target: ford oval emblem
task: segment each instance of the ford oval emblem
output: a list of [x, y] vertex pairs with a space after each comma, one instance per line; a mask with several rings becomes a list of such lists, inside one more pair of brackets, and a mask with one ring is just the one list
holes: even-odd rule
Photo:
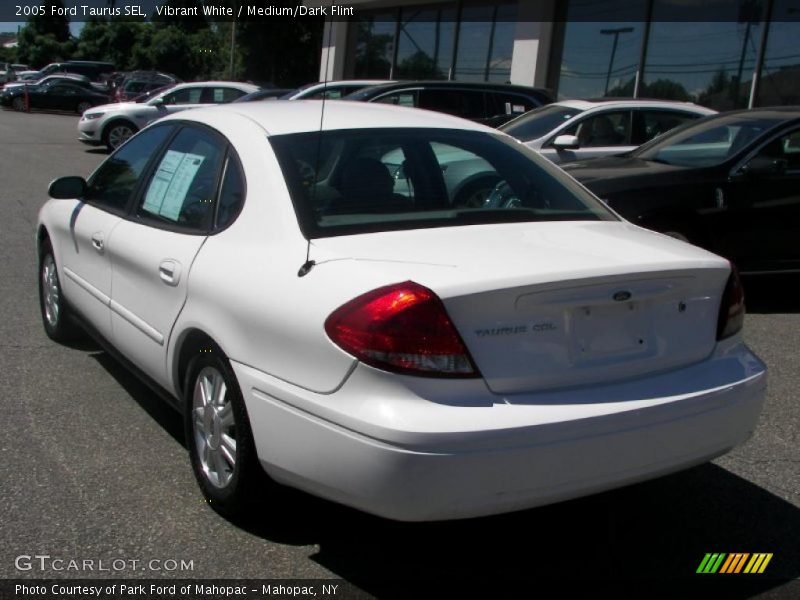
[[613, 298], [615, 301], [619, 301], [620, 302], [629, 300], [632, 296], [631, 292], [627, 291], [619, 291], [615, 293], [614, 292]]

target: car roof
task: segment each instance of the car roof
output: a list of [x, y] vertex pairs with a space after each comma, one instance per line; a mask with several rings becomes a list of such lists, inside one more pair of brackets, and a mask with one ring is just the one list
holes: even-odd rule
[[177, 113], [160, 120], [189, 120], [204, 123], [213, 127], [218, 124], [229, 126], [240, 124], [243, 117], [259, 126], [269, 135], [277, 135], [347, 129], [395, 128], [438, 128], [483, 131], [497, 134], [496, 130], [476, 123], [441, 113], [432, 111], [379, 104], [367, 104], [347, 102], [314, 100], [300, 100], [292, 101], [278, 100], [270, 102], [235, 103]]
[[181, 89], [185, 87], [203, 87], [226, 86], [233, 86], [245, 90], [245, 89], [251, 92], [260, 89], [258, 86], [251, 84], [233, 81], [202, 81], [200, 82], [185, 82], [179, 83], [172, 88], [172, 90]]
[[381, 84], [392, 83], [392, 80], [369, 79], [354, 79], [352, 80], [333, 80], [322, 82], [313, 82], [290, 91], [287, 95], [293, 97], [315, 93], [320, 90], [325, 89], [335, 90], [341, 87], [359, 86], [361, 89], [366, 88]]
[[592, 99], [576, 99], [556, 101], [553, 105], [573, 108], [585, 111], [596, 108], [624, 107], [661, 108], [684, 109], [711, 114], [717, 111], [689, 102], [649, 99], [623, 98], [594, 98]]
[[534, 92], [538, 94], [550, 95], [546, 89], [505, 83], [477, 82], [472, 82], [452, 80], [411, 80], [407, 81], [398, 81], [372, 86], [357, 93], [365, 93], [376, 94], [397, 89], [401, 89], [422, 87], [433, 88], [433, 87], [501, 91], [518, 91], [528, 93]]

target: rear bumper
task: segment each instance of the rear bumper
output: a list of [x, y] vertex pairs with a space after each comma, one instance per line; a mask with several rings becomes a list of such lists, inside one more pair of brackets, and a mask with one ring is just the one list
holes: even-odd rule
[[483, 382], [464, 383], [464, 403], [459, 406], [450, 394], [449, 401], [421, 389], [398, 388], [399, 379], [360, 365], [338, 391], [325, 397], [292, 387], [252, 368], [233, 363], [244, 395], [263, 468], [276, 480], [320, 496], [388, 518], [413, 521], [463, 518], [518, 510], [569, 499], [656, 477], [708, 461], [745, 441], [754, 430], [765, 396], [766, 372], [763, 364], [741, 344], [698, 365], [655, 377], [589, 390], [569, 390], [512, 398], [497, 397], [484, 389], [484, 400], [475, 395]]

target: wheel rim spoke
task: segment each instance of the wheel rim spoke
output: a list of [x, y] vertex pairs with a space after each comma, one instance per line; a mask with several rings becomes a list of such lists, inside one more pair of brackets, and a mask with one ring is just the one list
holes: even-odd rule
[[230, 477], [229, 476], [228, 469], [224, 458], [219, 450], [211, 451], [211, 457], [213, 461], [214, 467], [218, 482], [222, 485], [225, 485], [228, 481]]
[[193, 410], [194, 418], [194, 423], [196, 431], [203, 434], [204, 438], [207, 437], [208, 433], [205, 429], [204, 416], [205, 411], [203, 407], [198, 407]]
[[206, 366], [196, 376], [194, 386], [192, 404], [191, 422], [194, 433], [194, 443], [201, 469], [207, 481], [216, 488], [223, 488], [228, 485], [233, 477], [237, 458], [236, 425], [233, 407], [227, 392], [227, 385], [224, 375], [214, 366]]
[[234, 419], [232, 407], [231, 403], [226, 403], [218, 412], [217, 414], [220, 420], [221, 425], [226, 430], [234, 426]]
[[228, 435], [224, 434], [223, 433], [221, 441], [220, 451], [232, 468], [235, 466], [236, 458], [236, 443], [235, 439]]

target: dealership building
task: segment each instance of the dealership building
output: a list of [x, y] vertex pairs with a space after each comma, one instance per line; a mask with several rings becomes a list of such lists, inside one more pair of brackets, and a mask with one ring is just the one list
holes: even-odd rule
[[[409, 1], [351, 0], [346, 4], [355, 7], [353, 19], [327, 21], [323, 35], [320, 79], [367, 78], [396, 79], [438, 79], [504, 82], [548, 88], [562, 98], [583, 98], [609, 96], [642, 97], [692, 101], [720, 110], [758, 106], [800, 104], [800, 0], [516, 0], [493, 2], [465, 0], [439, 3]], [[318, 5], [330, 2], [305, 2]]]

